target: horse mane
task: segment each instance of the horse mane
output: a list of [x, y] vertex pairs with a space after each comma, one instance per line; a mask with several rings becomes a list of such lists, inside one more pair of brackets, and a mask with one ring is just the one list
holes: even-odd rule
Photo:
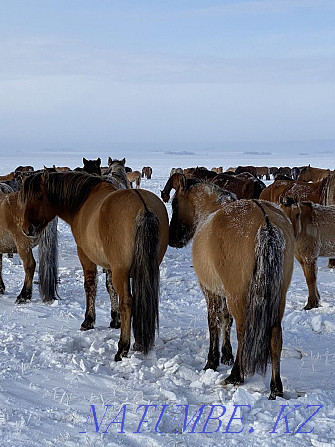
[[233, 201], [237, 200], [237, 195], [227, 190], [222, 188], [216, 184], [207, 181], [203, 179], [192, 178], [187, 180], [186, 187], [187, 191], [193, 189], [191, 188], [203, 186], [208, 194], [217, 194], [217, 203], [226, 203], [228, 200]]
[[[75, 212], [78, 210], [87, 198], [92, 189], [97, 185], [103, 181], [101, 177], [83, 172], [59, 172], [55, 173], [49, 173], [46, 182], [45, 182], [49, 199], [57, 206], [62, 205], [68, 207]], [[36, 196], [40, 190], [43, 173], [39, 173], [27, 178], [23, 184], [22, 193], [22, 198], [24, 202], [31, 197]]]

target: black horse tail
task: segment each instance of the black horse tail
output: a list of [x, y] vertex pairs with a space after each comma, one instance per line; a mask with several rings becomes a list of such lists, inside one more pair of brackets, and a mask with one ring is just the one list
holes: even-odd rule
[[273, 327], [281, 325], [280, 307], [281, 303], [281, 292], [283, 280], [283, 271], [285, 240], [281, 229], [271, 224], [263, 208], [256, 200], [255, 203], [261, 207], [266, 219], [266, 225], [259, 228], [256, 236], [255, 257], [256, 261], [248, 292], [246, 304], [245, 329], [242, 345], [241, 358], [241, 370], [244, 376], [252, 375], [257, 371], [264, 375], [266, 371], [268, 358], [269, 358], [271, 337]]
[[136, 219], [136, 229], [134, 259], [131, 271], [132, 283], [132, 295], [133, 299], [132, 310], [133, 331], [135, 340], [135, 349], [147, 353], [154, 344], [156, 326], [159, 327], [159, 314], [158, 310], [159, 304], [159, 221], [156, 215], [148, 209], [139, 193], [138, 194], [142, 200], [145, 206], [145, 210], [138, 215]]
[[58, 234], [57, 227], [58, 219], [57, 217], [51, 221], [43, 231], [40, 238], [38, 247], [39, 263], [39, 288], [40, 294], [44, 302], [51, 302], [58, 298], [57, 289], [58, 261]]

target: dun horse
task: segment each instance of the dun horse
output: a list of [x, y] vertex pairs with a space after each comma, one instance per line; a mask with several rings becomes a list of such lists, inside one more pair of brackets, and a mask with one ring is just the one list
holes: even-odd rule
[[168, 220], [166, 208], [160, 199], [154, 194], [146, 190], [118, 189], [100, 177], [82, 173], [51, 173], [45, 172], [28, 178], [22, 187], [22, 200], [25, 206], [23, 228], [26, 235], [33, 237], [40, 233], [47, 223], [57, 215], [69, 224], [77, 244], [77, 252], [84, 271], [84, 287], [86, 295], [86, 308], [85, 319], [81, 326], [82, 330], [93, 329], [95, 322], [95, 302], [97, 287], [97, 264], [112, 271], [112, 283], [120, 300], [121, 332], [115, 360], [119, 361], [128, 353], [130, 346], [130, 332], [132, 319], [135, 342], [134, 348], [145, 353], [153, 346], [158, 318], [159, 266], [167, 247], [168, 239]]
[[309, 292], [308, 301], [304, 309], [309, 310], [320, 306], [320, 296], [318, 291], [316, 282], [317, 278], [317, 257], [326, 257], [335, 255], [335, 205], [331, 206], [321, 206], [308, 201], [298, 202], [291, 198], [284, 198], [282, 201], [282, 208], [291, 221], [293, 226], [295, 237], [295, 255], [303, 270]]
[[269, 354], [271, 355], [272, 371], [270, 400], [283, 395], [283, 390], [280, 374], [280, 358], [282, 346], [281, 320], [284, 312], [286, 293], [289, 286], [292, 273], [294, 257], [294, 236], [292, 226], [280, 208], [268, 202], [253, 200], [243, 200], [233, 201], [229, 193], [213, 185], [201, 183], [183, 176], [173, 199], [172, 206], [173, 212], [170, 224], [169, 244], [174, 247], [183, 247], [193, 238], [193, 265], [207, 302], [210, 344], [206, 368], [216, 369], [219, 364], [219, 344], [220, 330], [222, 325], [223, 340], [221, 361], [226, 364], [233, 361], [232, 349], [230, 341], [231, 314], [235, 320], [238, 340], [238, 347], [235, 362], [226, 383], [238, 384], [243, 382], [245, 376], [254, 374], [257, 370], [265, 374]]
[[22, 230], [23, 216], [23, 209], [18, 199], [19, 193], [0, 194], [0, 293], [3, 294], [5, 290], [5, 286], [2, 277], [2, 257], [4, 253], [18, 253], [22, 260], [25, 273], [25, 280], [21, 291], [17, 298], [16, 303], [20, 304], [31, 300], [32, 296], [33, 279], [36, 263], [32, 252], [32, 248], [38, 245], [39, 263], [39, 285], [40, 293], [44, 302], [51, 302], [57, 298], [57, 280], [58, 262], [57, 239], [57, 219], [55, 219], [38, 235], [34, 238], [29, 238], [23, 234]]

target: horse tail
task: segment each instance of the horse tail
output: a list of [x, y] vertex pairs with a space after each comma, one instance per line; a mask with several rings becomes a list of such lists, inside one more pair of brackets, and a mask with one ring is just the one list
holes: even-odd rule
[[54, 218], [43, 231], [40, 238], [38, 247], [39, 263], [39, 290], [44, 302], [49, 302], [57, 299], [57, 286], [58, 264], [58, 233], [57, 228], [58, 218]]
[[253, 375], [256, 371], [265, 374], [270, 351], [270, 345], [273, 326], [280, 327], [281, 323], [280, 306], [281, 308], [281, 292], [283, 280], [283, 270], [285, 241], [283, 233], [281, 229], [271, 224], [263, 208], [259, 202], [253, 201], [262, 209], [267, 223], [259, 228], [256, 236], [255, 255], [255, 265], [247, 296], [246, 305], [245, 328], [242, 345], [241, 358], [241, 369], [244, 376]]
[[[133, 330], [136, 349], [147, 353], [154, 343], [155, 335], [155, 329], [159, 327], [159, 315], [158, 311], [159, 295], [159, 221], [156, 215], [147, 208], [145, 204], [145, 208], [144, 212], [139, 213], [136, 219], [136, 230], [134, 258], [131, 271], [132, 283], [132, 293], [133, 301], [132, 310]], [[139, 193], [138, 194], [144, 203], [143, 199]]]

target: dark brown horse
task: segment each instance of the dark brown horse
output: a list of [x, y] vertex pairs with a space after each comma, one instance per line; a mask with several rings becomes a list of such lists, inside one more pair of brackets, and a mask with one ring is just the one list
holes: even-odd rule
[[279, 207], [265, 201], [247, 200], [232, 201], [230, 193], [210, 184], [200, 183], [182, 176], [172, 202], [173, 213], [170, 225], [169, 244], [174, 247], [184, 247], [193, 237], [193, 265], [207, 302], [210, 337], [210, 346], [206, 368], [216, 369], [219, 364], [219, 340], [221, 328], [223, 333], [222, 362], [229, 363], [233, 361], [232, 349], [230, 341], [231, 314], [235, 321], [238, 340], [238, 347], [235, 361], [230, 376], [226, 379], [226, 383], [238, 384], [243, 382], [245, 376], [254, 374], [256, 370], [265, 373], [269, 354], [272, 362], [271, 394], [269, 398], [274, 399], [278, 396], [283, 396], [283, 390], [280, 374], [280, 360], [282, 345], [282, 336], [281, 321], [284, 311], [286, 294], [291, 279], [294, 257], [294, 236], [291, 224]]
[[128, 353], [130, 345], [131, 320], [132, 321], [136, 349], [146, 353], [153, 346], [158, 319], [159, 266], [167, 247], [168, 239], [168, 220], [166, 208], [160, 199], [154, 194], [146, 190], [120, 189], [100, 177], [83, 173], [51, 173], [46, 172], [29, 177], [24, 183], [21, 196], [24, 208], [23, 230], [28, 237], [35, 237], [57, 215], [69, 224], [77, 244], [77, 252], [84, 271], [84, 287], [86, 295], [86, 308], [85, 319], [81, 326], [83, 330], [92, 329], [95, 323], [95, 302], [97, 287], [97, 264], [112, 272], [112, 283], [120, 300], [121, 332], [115, 360], [119, 361]]
[[94, 160], [88, 160], [85, 158], [83, 158], [83, 168], [75, 168], [75, 171], [83, 172], [82, 171], [92, 174], [96, 174], [100, 176], [101, 176], [101, 161], [100, 157]]
[[3, 294], [5, 290], [5, 286], [2, 277], [2, 257], [4, 253], [18, 253], [22, 260], [25, 273], [24, 283], [21, 291], [17, 298], [16, 303], [20, 304], [30, 301], [32, 297], [33, 280], [36, 263], [31, 249], [38, 245], [39, 265], [39, 285], [40, 293], [44, 302], [51, 302], [57, 299], [57, 281], [58, 261], [57, 238], [57, 219], [53, 220], [39, 235], [34, 238], [29, 238], [22, 232], [23, 216], [23, 209], [18, 198], [19, 192], [14, 192], [7, 194], [0, 194], [0, 293]]
[[152, 175], [152, 168], [149, 166], [147, 166], [142, 168], [142, 172], [141, 174], [142, 178], [145, 177], [148, 179], [151, 179]]

